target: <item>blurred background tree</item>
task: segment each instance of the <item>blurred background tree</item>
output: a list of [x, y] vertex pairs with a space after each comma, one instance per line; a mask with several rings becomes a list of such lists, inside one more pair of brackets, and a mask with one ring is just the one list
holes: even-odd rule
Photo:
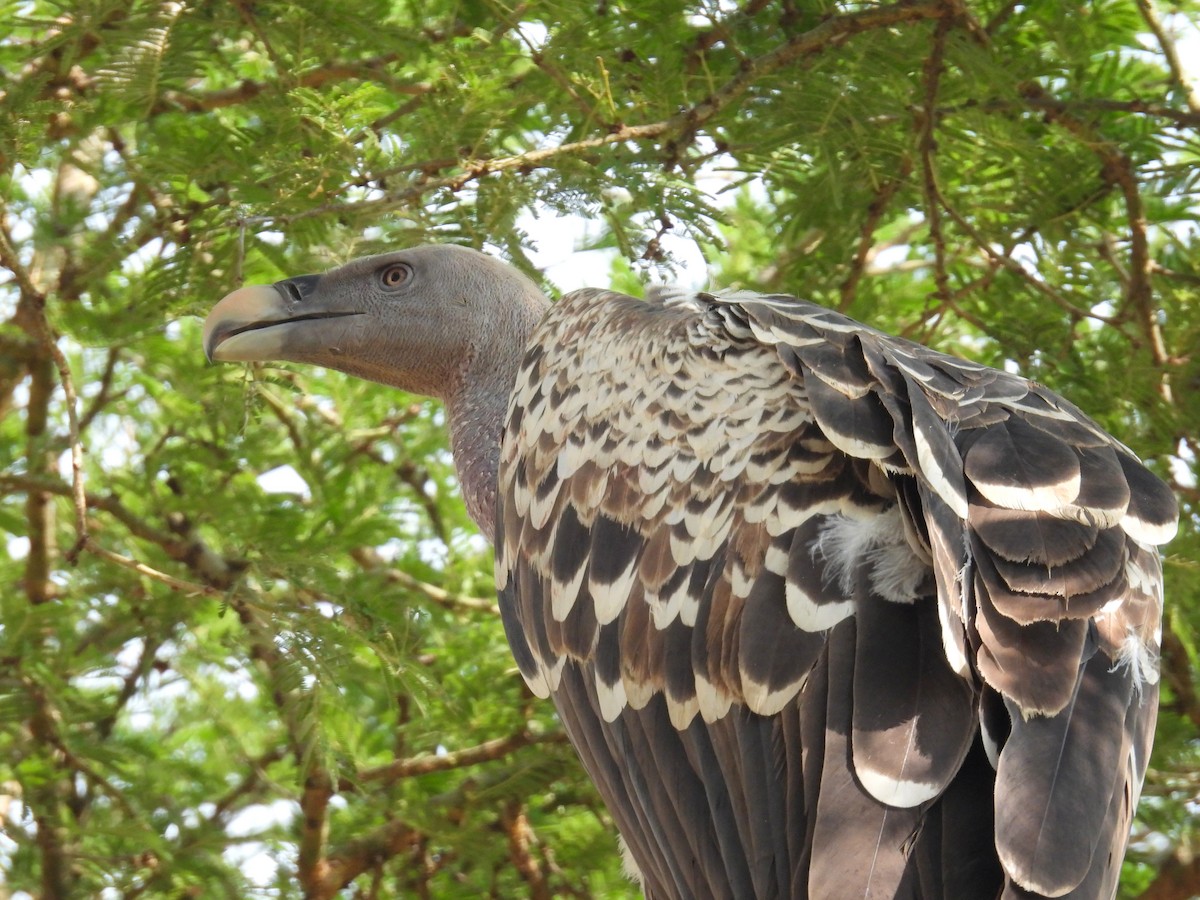
[[1186, 66], [1200, 51], [1178, 40], [1200, 9], [1193, 0], [899, 0], [698, 0], [301, 0], [9, 0], [0, 3], [0, 553], [0, 898], [635, 896], [621, 875], [613, 826], [574, 761], [547, 703], [534, 702], [516, 676], [494, 611], [489, 553], [460, 508], [437, 405], [320, 371], [205, 365], [197, 318], [234, 285], [316, 270], [367, 252], [432, 240], [481, 246], [532, 272], [536, 246], [578, 232], [580, 257], [546, 282], [551, 294], [600, 262], [599, 278], [629, 290], [703, 254], [715, 283], [796, 292], [937, 347], [1025, 373], [1070, 396], [1171, 480], [1183, 503], [1184, 532], [1168, 549], [1163, 713], [1125, 882], [1127, 896], [1182, 898], [1200, 893], [1196, 840], [1200, 707], [1195, 671], [1200, 639], [1196, 458], [1200, 429], [1199, 95]]

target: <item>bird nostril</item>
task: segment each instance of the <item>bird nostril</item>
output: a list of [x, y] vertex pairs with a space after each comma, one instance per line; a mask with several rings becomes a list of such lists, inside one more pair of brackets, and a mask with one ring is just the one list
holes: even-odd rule
[[299, 287], [293, 282], [289, 280], [281, 282], [281, 285], [284, 289], [290, 301], [294, 303], [300, 303], [303, 299], [302, 293]]
[[293, 277], [275, 283], [275, 288], [289, 306], [295, 306], [305, 302], [309, 296], [313, 294], [322, 276], [313, 274]]

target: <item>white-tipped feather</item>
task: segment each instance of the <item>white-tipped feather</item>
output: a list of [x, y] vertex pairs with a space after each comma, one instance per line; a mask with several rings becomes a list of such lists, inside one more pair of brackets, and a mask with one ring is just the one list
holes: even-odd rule
[[535, 492], [530, 492], [528, 508], [528, 519], [536, 528], [541, 529], [547, 525], [554, 510], [562, 482], [558, 481], [544, 496], [538, 496]]
[[804, 631], [814, 633], [826, 631], [855, 613], [855, 603], [852, 599], [834, 603], [818, 603], [797, 584], [788, 581], [785, 590], [785, 594], [788, 612], [793, 622]]
[[659, 630], [667, 628], [677, 617], [687, 594], [687, 587], [686, 583], [665, 596], [661, 595], [648, 595], [647, 599], [650, 609], [654, 627]]
[[568, 438], [558, 455], [556, 461], [556, 472], [559, 478], [564, 481], [570, 479], [579, 469], [583, 464], [591, 459], [590, 448], [580, 441]]
[[650, 495], [657, 494], [667, 483], [671, 475], [670, 467], [657, 464], [653, 466], [646, 464], [637, 467], [638, 487], [643, 495]]
[[754, 712], [761, 715], [768, 716], [778, 713], [794, 699], [807, 680], [807, 675], [789, 684], [773, 689], [767, 684], [756, 681], [747, 674], [744, 668], [740, 671], [744, 703]]
[[559, 688], [562, 674], [566, 661], [566, 657], [558, 657], [552, 666], [547, 666], [543, 663], [538, 664], [544, 673], [546, 683], [549, 687], [551, 693], [556, 692]]
[[774, 542], [767, 549], [764, 560], [764, 567], [767, 571], [777, 575], [785, 575], [787, 571], [788, 561], [788, 553], [787, 549]]
[[913, 434], [919, 465], [926, 480], [934, 491], [960, 519], [966, 520], [968, 516], [968, 505], [967, 498], [949, 478], [942, 468], [928, 440], [920, 429], [914, 429]]
[[699, 711], [699, 704], [695, 697], [682, 701], [672, 698], [669, 692], [663, 692], [667, 704], [670, 721], [677, 730], [682, 731], [687, 729]]
[[541, 699], [545, 699], [549, 698], [551, 692], [551, 688], [547, 673], [546, 667], [539, 662], [537, 665], [537, 671], [531, 675], [521, 674], [524, 680], [532, 693], [537, 697]]
[[562, 622], [566, 620], [578, 597], [587, 569], [587, 565], [581, 565], [570, 581], [564, 582], [554, 578], [550, 579], [551, 609], [552, 615], [555, 621]]
[[606, 723], [615, 721], [627, 704], [627, 698], [623, 681], [619, 679], [615, 684], [610, 685], [604, 682], [597, 671], [595, 678], [595, 684], [601, 716]]
[[1160, 545], [1169, 542], [1176, 536], [1178, 529], [1178, 521], [1173, 521], [1165, 524], [1145, 522], [1129, 512], [1120, 519], [1121, 528], [1133, 539], [1141, 543], [1153, 545]]
[[699, 598], [689, 591], [683, 597], [679, 612], [679, 616], [681, 623], [690, 628], [695, 626], [698, 617], [700, 605]]
[[754, 579], [747, 572], [741, 560], [735, 560], [733, 567], [731, 583], [733, 593], [735, 597], [744, 598], [748, 596], [754, 584]]
[[695, 553], [696, 547], [694, 541], [687, 539], [680, 539], [672, 530], [669, 540], [673, 560], [678, 567], [690, 566], [696, 557]]
[[874, 798], [889, 806], [903, 808], [911, 808], [934, 799], [942, 789], [942, 785], [890, 777], [858, 762], [856, 757], [855, 772], [863, 786]]
[[962, 621], [950, 610], [948, 602], [942, 598], [937, 599], [938, 614], [943, 650], [950, 668], [962, 678], [972, 678], [972, 672], [966, 653], [966, 644]]
[[614, 620], [624, 608], [638, 572], [638, 559], [634, 557], [614, 582], [608, 583], [598, 581], [594, 578], [589, 578], [588, 587], [594, 603], [594, 611], [598, 624], [604, 625]]
[[876, 460], [885, 458], [895, 453], [895, 446], [891, 444], [878, 444], [861, 440], [858, 436], [837, 431], [833, 424], [827, 424], [825, 430], [826, 435], [834, 445], [848, 455], [855, 458]]
[[723, 718], [728, 714], [733, 702], [733, 696], [719, 690], [710, 682], [700, 674], [695, 674], [695, 687], [698, 706], [701, 717], [707, 723], [713, 723]]
[[623, 674], [622, 679], [626, 700], [630, 708], [637, 710], [645, 708], [657, 691], [653, 683], [646, 681], [638, 681], [628, 674]]

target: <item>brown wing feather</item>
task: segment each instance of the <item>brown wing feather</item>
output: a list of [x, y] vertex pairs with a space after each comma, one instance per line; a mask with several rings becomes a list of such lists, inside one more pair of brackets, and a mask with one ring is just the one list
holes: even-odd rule
[[[681, 296], [650, 304], [606, 292], [583, 291], [566, 298], [546, 318], [516, 385], [502, 449], [497, 567], [502, 613], [520, 670], [537, 693], [553, 695], [571, 739], [613, 813], [650, 897], [894, 895], [923, 897], [1112, 891], [1145, 765], [1154, 710], [1161, 578], [1152, 542], [1168, 538], [1175, 513], [1170, 493], [1081, 412], [1035, 384], [877, 333], [836, 313], [789, 298], [746, 294]], [[1100, 765], [1113, 774], [1096, 797], [1081, 807], [1073, 798]], [[996, 810], [995, 835], [964, 823], [991, 822], [994, 795], [1014, 798]]]

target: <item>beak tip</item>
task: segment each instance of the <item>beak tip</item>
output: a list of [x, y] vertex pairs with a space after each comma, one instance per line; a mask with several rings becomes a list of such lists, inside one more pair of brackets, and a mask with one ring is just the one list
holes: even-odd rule
[[208, 314], [203, 327], [202, 344], [206, 358], [211, 363], [231, 361], [247, 361], [237, 353], [222, 354], [221, 349], [226, 341], [239, 335], [249, 325], [260, 322], [269, 323], [282, 319], [284, 314], [279, 293], [272, 286], [252, 285], [237, 289], [221, 300]]

